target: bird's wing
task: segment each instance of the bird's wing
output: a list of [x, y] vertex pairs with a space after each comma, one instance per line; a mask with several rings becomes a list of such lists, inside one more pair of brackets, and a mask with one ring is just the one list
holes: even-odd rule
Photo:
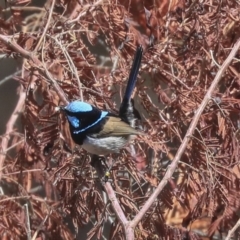
[[116, 136], [133, 135], [141, 134], [141, 133], [133, 128], [128, 124], [121, 120], [120, 118], [111, 116], [109, 117], [108, 117], [107, 121], [103, 127], [103, 128], [99, 134], [102, 136]]

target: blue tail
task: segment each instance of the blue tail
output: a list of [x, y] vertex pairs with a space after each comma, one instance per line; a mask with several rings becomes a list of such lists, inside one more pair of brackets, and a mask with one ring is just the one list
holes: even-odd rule
[[132, 66], [129, 77], [123, 100], [121, 104], [119, 112], [119, 116], [126, 122], [130, 124], [131, 126], [135, 125], [133, 123], [136, 118], [139, 118], [139, 114], [135, 108], [134, 107], [134, 103], [135, 102], [131, 101], [131, 96], [136, 84], [137, 77], [139, 70], [141, 62], [143, 51], [143, 50], [142, 46], [139, 46], [136, 51]]
[[123, 101], [128, 101], [128, 103], [131, 99], [131, 97], [133, 90], [134, 90], [140, 66], [143, 52], [143, 50], [142, 46], [139, 46], [136, 51], [132, 66], [129, 77], [127, 85], [124, 96]]

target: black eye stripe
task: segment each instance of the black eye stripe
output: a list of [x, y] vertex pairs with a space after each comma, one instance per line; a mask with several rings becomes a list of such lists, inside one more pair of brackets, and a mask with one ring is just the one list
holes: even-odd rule
[[104, 117], [108, 115], [108, 112], [104, 111], [102, 111], [94, 107], [93, 107], [92, 111], [84, 112], [72, 112], [65, 109], [65, 112], [67, 116], [77, 118], [75, 119], [79, 120], [79, 126], [72, 124], [71, 121], [68, 120], [73, 133], [76, 134], [80, 134], [86, 131], [91, 131], [91, 129], [93, 129], [95, 124], [98, 124]]

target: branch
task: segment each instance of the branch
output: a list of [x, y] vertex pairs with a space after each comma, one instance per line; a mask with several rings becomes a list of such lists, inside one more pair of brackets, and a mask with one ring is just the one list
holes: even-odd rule
[[159, 184], [156, 189], [147, 201], [139, 212], [131, 222], [129, 222], [129, 228], [133, 231], [136, 226], [143, 217], [154, 202], [157, 197], [166, 185], [177, 167], [178, 163], [188, 144], [189, 140], [193, 134], [197, 125], [198, 121], [208, 102], [211, 98], [211, 96], [214, 90], [218, 84], [224, 72], [227, 68], [237, 52], [240, 47], [240, 39], [238, 39], [229, 55], [222, 65], [214, 79], [205, 96], [202, 102], [197, 110], [193, 119], [183, 140], [181, 145], [178, 150], [173, 161], [172, 162], [169, 166], [167, 171], [165, 175]]
[[27, 59], [31, 62], [28, 63], [31, 64], [32, 67], [37, 68], [42, 75], [49, 81], [53, 84], [53, 87], [56, 91], [60, 98], [63, 103], [63, 104], [67, 105], [68, 104], [68, 100], [67, 100], [65, 95], [63, 91], [60, 87], [56, 81], [47, 70], [48, 69], [44, 69], [44, 67], [41, 61], [35, 56], [33, 52], [30, 52], [22, 48], [21, 46], [14, 42], [14, 38], [13, 40], [12, 37], [0, 34], [0, 41], [4, 42], [7, 45], [12, 49], [18, 53], [20, 53], [22, 57]]
[[232, 229], [231, 228], [228, 232], [228, 234], [225, 240], [230, 240], [232, 235], [233, 235], [233, 234], [237, 229], [240, 225], [240, 219], [239, 219]]
[[42, 34], [34, 50], [34, 51], [38, 51], [41, 44], [45, 36], [47, 31], [50, 24], [51, 18], [52, 20], [53, 9], [55, 5], [55, 0], [52, 0], [52, 4], [50, 9], [49, 11], [49, 15], [45, 26]]
[[2, 177], [2, 171], [5, 158], [7, 150], [9, 139], [9, 134], [13, 131], [14, 125], [19, 115], [19, 113], [22, 108], [24, 104], [26, 95], [25, 90], [24, 92], [21, 86], [21, 88], [18, 102], [6, 126], [6, 131], [1, 143], [0, 154], [0, 181]]

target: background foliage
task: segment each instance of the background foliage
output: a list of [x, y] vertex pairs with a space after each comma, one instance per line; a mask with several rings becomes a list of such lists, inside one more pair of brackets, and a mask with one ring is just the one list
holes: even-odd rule
[[[83, 150], [72, 143], [66, 123], [65, 117], [56, 111], [56, 107], [74, 99], [82, 99], [100, 108], [117, 112], [126, 83], [136, 46], [142, 44], [145, 50], [134, 98], [142, 117], [142, 127], [146, 135], [138, 138], [133, 145], [107, 159], [115, 162], [109, 180], [116, 194], [118, 202], [129, 220], [137, 214], [163, 177], [183, 139], [197, 109], [213, 80], [240, 34], [239, 30], [240, 2], [227, 0], [179, 1], [115, 1], [111, 0], [85, 1], [46, 1], [43, 7], [37, 7], [29, 0], [6, 1], [5, 7], [0, 10], [0, 52], [7, 58], [12, 58], [21, 63], [20, 71], [16, 71], [14, 78], [18, 83], [18, 100], [15, 109], [6, 124], [6, 131], [0, 138], [1, 147], [0, 164], [1, 191], [0, 202], [0, 238], [10, 239], [12, 235], [19, 239], [73, 239], [76, 235], [83, 236], [84, 226], [89, 225], [87, 239], [124, 239], [124, 231], [121, 223], [116, 217], [94, 168], [89, 164], [90, 158]], [[177, 168], [167, 185], [147, 212], [135, 230], [135, 239], [224, 239], [239, 217], [239, 112], [240, 104], [239, 51], [222, 77], [222, 81], [215, 90], [202, 115]], [[235, 231], [235, 238], [239, 238], [239, 232]], [[1, 104], [9, 104], [3, 100]]]

